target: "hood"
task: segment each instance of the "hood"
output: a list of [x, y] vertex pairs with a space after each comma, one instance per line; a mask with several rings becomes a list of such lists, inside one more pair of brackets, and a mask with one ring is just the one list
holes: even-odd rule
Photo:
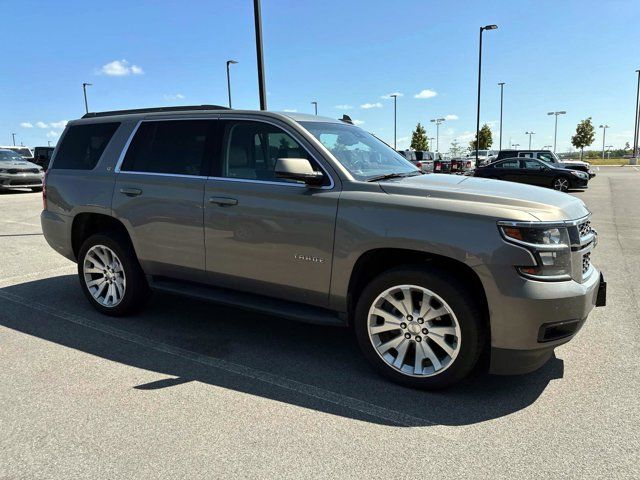
[[569, 159], [565, 160], [560, 160], [560, 163], [563, 164], [580, 165], [585, 166], [589, 166], [591, 165], [587, 162], [586, 162], [579, 160], [572, 160]]
[[510, 209], [528, 213], [533, 216], [532, 220], [551, 221], [571, 220], [583, 217], [589, 213], [584, 203], [579, 199], [568, 194], [541, 187], [532, 186], [518, 183], [465, 176], [430, 174], [379, 182], [380, 186], [387, 194], [417, 196], [446, 200], [468, 202], [475, 204], [482, 204], [488, 207], [496, 207], [500, 210]]
[[36, 164], [26, 160], [1, 159], [0, 160], [0, 168], [11, 168], [24, 169], [41, 168]]

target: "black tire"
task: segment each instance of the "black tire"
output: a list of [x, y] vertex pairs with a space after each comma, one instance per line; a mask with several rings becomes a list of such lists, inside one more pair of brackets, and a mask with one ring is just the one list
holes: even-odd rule
[[44, 187], [34, 187], [30, 189], [33, 191], [31, 192], [42, 192], [43, 188]]
[[[570, 181], [567, 179], [563, 177], [559, 176], [560, 177], [555, 177], [552, 182], [551, 188], [557, 191], [567, 192], [570, 187]], [[558, 185], [561, 181], [565, 181], [566, 185], [562, 186], [558, 186]]]
[[[78, 274], [82, 290], [89, 301], [95, 309], [104, 314], [112, 316], [123, 316], [140, 310], [145, 306], [150, 295], [150, 291], [147, 280], [140, 266], [132, 246], [128, 238], [119, 232], [105, 232], [92, 235], [83, 242], [78, 255]], [[84, 279], [84, 262], [87, 252], [96, 245], [106, 246], [116, 254], [122, 265], [126, 282], [124, 294], [117, 305], [110, 307], [104, 306], [93, 297]]]
[[[482, 351], [486, 334], [484, 330], [482, 308], [473, 300], [474, 294], [459, 277], [437, 267], [402, 267], [384, 272], [372, 280], [364, 289], [358, 301], [353, 322], [358, 343], [366, 358], [378, 372], [397, 383], [413, 388], [428, 390], [437, 390], [453, 385], [467, 376], [475, 367]], [[413, 376], [403, 373], [389, 365], [378, 353], [370, 338], [368, 328], [368, 316], [371, 305], [382, 292], [397, 285], [414, 285], [428, 289], [443, 299], [452, 310], [458, 321], [461, 334], [460, 349], [452, 363], [440, 373], [429, 376]]]

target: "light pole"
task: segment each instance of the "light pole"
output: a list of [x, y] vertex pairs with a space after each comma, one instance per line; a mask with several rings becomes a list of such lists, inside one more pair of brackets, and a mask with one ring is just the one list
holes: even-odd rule
[[528, 131], [524, 133], [528, 135], [529, 135], [529, 150], [531, 150], [532, 139], [532, 135], [533, 135], [536, 133], [532, 131]]
[[636, 113], [635, 117], [634, 138], [634, 149], [633, 153], [634, 163], [637, 163], [637, 159], [639, 151], [640, 137], [640, 69], [635, 71], [638, 73], [637, 91], [636, 100]]
[[436, 135], [436, 152], [439, 152], [439, 125], [445, 121], [445, 118], [438, 118], [436, 119], [431, 119], [430, 122], [435, 123], [437, 132]]
[[480, 119], [480, 110], [481, 88], [481, 77], [482, 55], [482, 46], [483, 30], [493, 30], [499, 27], [496, 25], [486, 25], [488, 26], [480, 27], [479, 35], [479, 52], [478, 75], [478, 81], [477, 104], [477, 110], [476, 147], [476, 159], [475, 166], [479, 168], [479, 155], [478, 151], [480, 147], [479, 141]]
[[51, 141], [48, 141], [48, 145], [50, 148], [51, 144]]
[[428, 137], [429, 143], [429, 144], [431, 147], [432, 149], [433, 145], [433, 140], [436, 138], [432, 137]]
[[499, 150], [502, 150], [502, 142], [503, 120], [503, 88], [505, 84], [504, 82], [497, 83], [500, 87], [500, 117], [499, 138]]
[[238, 62], [234, 60], [227, 60], [226, 63], [227, 85], [228, 83], [228, 101], [229, 107], [231, 110], [232, 106], [231, 90], [230, 75], [230, 65], [233, 64], [237, 64]]
[[545, 145], [542, 147], [546, 150], [551, 149], [552, 145]]
[[85, 105], [85, 110], [87, 114], [88, 112], [88, 105], [86, 87], [88, 86], [92, 86], [92, 84], [90, 83], [84, 83], [82, 84], [83, 88], [84, 99]]
[[604, 159], [605, 151], [605, 147], [606, 129], [610, 127], [609, 126], [605, 124], [603, 124], [598, 127], [602, 129], [603, 129], [603, 133], [602, 154], [602, 159]]
[[558, 115], [562, 115], [566, 114], [566, 111], [557, 111], [555, 112], [548, 112], [547, 116], [548, 115], [555, 115], [554, 140], [553, 151], [555, 154], [556, 150], [557, 133]]
[[606, 145], [607, 153], [607, 158], [609, 161], [610, 157], [611, 149], [612, 148], [614, 147], [611, 145], [607, 146]]
[[13, 142], [13, 146], [16, 146], [15, 139], [15, 137], [16, 133], [11, 133]]
[[390, 95], [394, 100], [394, 150], [397, 150], [397, 99], [398, 95], [396, 94], [392, 94]]
[[265, 87], [264, 68], [263, 48], [262, 35], [261, 11], [260, 0], [254, 0], [254, 18], [256, 42], [257, 65], [259, 89], [260, 105], [260, 110], [267, 110], [266, 85]]
[[516, 149], [521, 145], [516, 143], [514, 144], [511, 145], [511, 146]]
[[319, 114], [318, 113], [318, 103], [317, 101], [313, 101], [310, 103], [314, 105], [315, 115]]

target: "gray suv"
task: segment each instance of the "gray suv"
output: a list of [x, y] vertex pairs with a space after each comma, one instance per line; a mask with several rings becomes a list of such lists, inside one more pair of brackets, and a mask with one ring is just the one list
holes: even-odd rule
[[68, 124], [46, 174], [42, 223], [45, 238], [56, 251], [77, 263], [81, 287], [92, 306], [106, 315], [125, 315], [142, 308], [152, 291], [170, 292], [317, 324], [351, 326], [364, 355], [378, 371], [400, 384], [427, 389], [443, 388], [462, 379], [487, 357], [491, 373], [528, 373], [544, 364], [557, 346], [570, 340], [582, 326], [594, 305], [604, 305], [607, 285], [589, 259], [598, 237], [590, 224], [590, 214], [582, 201], [566, 194], [520, 184], [460, 176], [425, 175], [387, 145], [354, 125], [313, 115], [231, 110], [210, 106], [94, 113]]

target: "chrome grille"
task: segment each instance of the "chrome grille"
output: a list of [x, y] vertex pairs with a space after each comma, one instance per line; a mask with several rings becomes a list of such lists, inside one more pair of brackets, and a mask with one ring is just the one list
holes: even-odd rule
[[592, 232], [591, 222], [588, 220], [578, 225], [579, 233], [580, 237], [583, 237], [587, 235]]
[[582, 260], [582, 272], [583, 276], [589, 269], [590, 265], [590, 256], [591, 252], [588, 252], [583, 255]]

